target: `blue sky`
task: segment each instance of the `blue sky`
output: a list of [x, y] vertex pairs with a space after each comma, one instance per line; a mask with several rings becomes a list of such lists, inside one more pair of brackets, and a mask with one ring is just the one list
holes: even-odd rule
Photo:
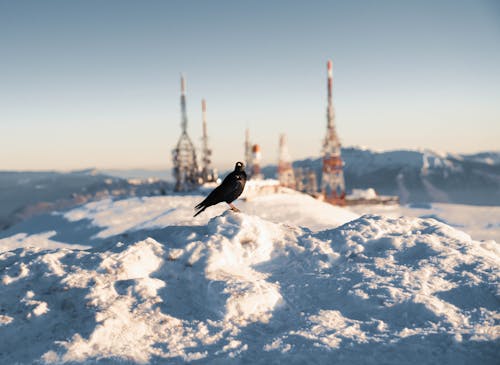
[[216, 167], [227, 168], [243, 157], [244, 129], [249, 127], [253, 142], [261, 144], [264, 163], [276, 162], [279, 134], [286, 131], [292, 158], [319, 156], [326, 123], [326, 60], [332, 58], [334, 65], [334, 100], [337, 127], [343, 146], [357, 145], [379, 150], [427, 148], [443, 151], [467, 153], [500, 148], [500, 3], [492, 0], [408, 1], [25, 1], [0, 1], [0, 169], [23, 170], [97, 168], [171, 168], [171, 151], [180, 135], [179, 78], [181, 71], [187, 77], [187, 101], [190, 135], [198, 146], [201, 133], [201, 99], [206, 97], [208, 124]]

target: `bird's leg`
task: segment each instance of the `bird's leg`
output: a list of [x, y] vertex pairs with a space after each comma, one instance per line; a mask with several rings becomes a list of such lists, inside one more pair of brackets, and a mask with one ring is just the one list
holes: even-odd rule
[[237, 208], [231, 203], [229, 203], [230, 206], [232, 211], [236, 212], [240, 212], [241, 211]]

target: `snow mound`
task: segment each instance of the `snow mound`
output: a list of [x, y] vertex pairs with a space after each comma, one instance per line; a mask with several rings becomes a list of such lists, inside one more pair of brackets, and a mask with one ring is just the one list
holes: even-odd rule
[[284, 194], [286, 193], [259, 196], [242, 203], [242, 210], [247, 213], [258, 215], [262, 218], [277, 223], [284, 223], [305, 227], [313, 231], [317, 231], [339, 226], [359, 217], [359, 215], [343, 208], [322, 202], [306, 194], [296, 193], [292, 190], [292, 194]]
[[286, 224], [277, 224], [255, 216], [226, 212], [196, 230], [191, 226], [180, 226], [175, 238], [170, 235], [143, 239], [130, 244], [119, 243], [84, 251], [61, 248], [45, 251], [23, 248], [0, 254], [0, 338], [0, 363], [114, 363], [153, 364], [190, 362], [209, 363], [305, 363], [471, 363], [496, 363], [499, 355], [500, 319], [500, 247], [495, 241], [477, 242], [464, 233], [433, 219], [386, 218], [379, 216], [364, 216], [338, 228], [316, 232]]

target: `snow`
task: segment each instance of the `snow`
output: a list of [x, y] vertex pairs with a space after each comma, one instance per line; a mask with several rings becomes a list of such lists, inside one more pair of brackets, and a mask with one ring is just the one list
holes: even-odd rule
[[263, 218], [276, 223], [281, 222], [292, 225], [306, 227], [314, 231], [318, 231], [345, 223], [359, 217], [359, 215], [348, 210], [321, 202], [305, 194], [294, 194], [292, 198], [289, 194], [274, 194], [256, 197], [240, 205], [241, 209], [250, 214], [258, 215]]
[[370, 189], [352, 189], [352, 193], [348, 196], [348, 198], [355, 199], [363, 199], [370, 200], [375, 199], [377, 198], [377, 194], [373, 188], [368, 188]]
[[[243, 213], [227, 212], [227, 206], [220, 204], [192, 219], [193, 207], [203, 197], [194, 195], [102, 200], [11, 227], [0, 243], [0, 364], [67, 363], [132, 364], [197, 363], [318, 363], [413, 364], [498, 363], [500, 335], [500, 245], [492, 239], [478, 241], [468, 233], [428, 216], [423, 218], [400, 216], [397, 210], [365, 215], [329, 205], [300, 194], [271, 194], [236, 202]], [[433, 215], [437, 210], [452, 220], [447, 204], [420, 208], [404, 207], [400, 209]]]
[[36, 234], [18, 233], [12, 236], [7, 237], [0, 240], [0, 252], [5, 251], [12, 250], [16, 248], [23, 247], [34, 247], [40, 249], [71, 248], [84, 249], [90, 248], [90, 246], [82, 245], [70, 245], [50, 239], [58, 233], [53, 230], [50, 231], [44, 232]]
[[[90, 203], [65, 213], [63, 217], [72, 223], [84, 219], [90, 219], [92, 225], [105, 228], [96, 235], [97, 238], [105, 238], [116, 235], [122, 232], [170, 226], [197, 225], [206, 225], [210, 217], [226, 211], [228, 205], [220, 204], [209, 208], [207, 212], [193, 219], [193, 207], [202, 200], [203, 196], [192, 195], [194, 196], [178, 196], [156, 197], [133, 198], [115, 201], [110, 199]], [[252, 198], [247, 201], [236, 201], [236, 206], [250, 214], [258, 214], [262, 217], [273, 222], [282, 222], [307, 227], [313, 230], [317, 230], [340, 225], [358, 217], [358, 214], [321, 202], [305, 194], [271, 194]]]
[[360, 215], [367, 214], [377, 214], [395, 218], [402, 216], [418, 217], [423, 218], [432, 218], [464, 231], [471, 235], [475, 240], [494, 240], [500, 243], [500, 206], [477, 206], [443, 203], [420, 203], [422, 204], [396, 205], [368, 205], [352, 206], [348, 209]]

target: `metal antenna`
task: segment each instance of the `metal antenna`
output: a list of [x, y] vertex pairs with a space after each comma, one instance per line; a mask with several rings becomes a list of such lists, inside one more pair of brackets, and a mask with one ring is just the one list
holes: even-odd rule
[[196, 153], [194, 146], [187, 133], [187, 124], [186, 99], [185, 92], [186, 90], [184, 77], [181, 74], [181, 128], [182, 130], [181, 135], [176, 147], [172, 152], [174, 171], [174, 176], [176, 180], [175, 191], [187, 191], [192, 190], [198, 186], [200, 182]]
[[341, 145], [335, 129], [334, 119], [335, 119], [332, 97], [333, 74], [332, 69], [332, 62], [330, 59], [327, 63], [328, 80], [327, 83], [328, 98], [327, 113], [327, 129], [323, 147], [323, 163], [321, 187], [322, 192], [325, 201], [338, 205], [345, 205], [345, 185], [343, 171], [343, 163], [341, 157]]

